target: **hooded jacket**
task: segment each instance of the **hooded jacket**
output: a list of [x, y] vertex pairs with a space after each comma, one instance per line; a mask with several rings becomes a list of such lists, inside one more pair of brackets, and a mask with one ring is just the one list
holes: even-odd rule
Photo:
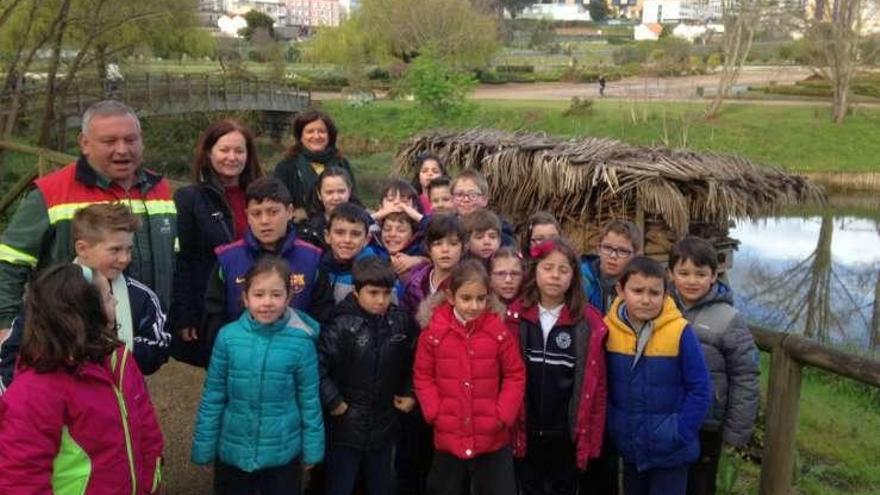
[[[167, 360], [169, 354], [170, 336], [166, 330], [166, 318], [155, 293], [143, 284], [124, 275], [129, 295], [132, 322], [134, 322], [133, 356], [142, 374], [147, 375], [155, 373]], [[0, 343], [0, 396], [10, 385], [16, 372], [15, 367], [24, 333], [24, 317], [17, 317], [13, 322], [11, 331], [6, 340]]]
[[606, 314], [613, 299], [616, 295], [614, 292], [613, 282], [609, 279], [603, 279], [600, 272], [599, 257], [596, 255], [586, 255], [581, 257], [581, 263], [580, 267], [583, 280], [583, 287], [585, 295], [590, 304], [603, 314]]
[[417, 330], [411, 317], [392, 305], [386, 315], [371, 315], [360, 307], [354, 294], [349, 294], [336, 308], [334, 321], [320, 334], [319, 349], [322, 403], [328, 414], [344, 401], [349, 407], [342, 416], [326, 416], [330, 444], [362, 450], [371, 450], [388, 445], [393, 441], [400, 412], [393, 405], [394, 396], [412, 397], [412, 368]]
[[453, 307], [445, 302], [436, 308], [430, 322], [419, 337], [413, 378], [416, 394], [426, 421], [433, 426], [436, 451], [448, 453], [462, 459], [471, 459], [479, 455], [497, 451], [510, 443], [509, 429], [513, 426], [523, 400], [525, 389], [525, 371], [516, 342], [498, 315], [487, 311], [472, 321], [462, 324], [454, 314]]
[[324, 455], [324, 430], [318, 389], [319, 385], [317, 352], [315, 346], [319, 333], [319, 325], [302, 312], [288, 308], [279, 320], [270, 324], [259, 323], [246, 310], [238, 320], [223, 327], [215, 343], [205, 382], [193, 436], [192, 459], [196, 464], [207, 464], [219, 460], [247, 472], [283, 465], [298, 457], [307, 465], [319, 463]]
[[61, 370], [40, 374], [30, 367], [18, 370], [15, 383], [0, 399], [0, 493], [21, 495], [70, 494], [98, 495], [121, 494], [139, 495], [157, 493], [161, 482], [161, 462], [163, 439], [143, 376], [123, 346], [100, 363], [85, 363], [73, 372]]
[[415, 314], [420, 304], [429, 294], [429, 279], [433, 266], [431, 262], [425, 262], [412, 268], [408, 277], [403, 283], [401, 291], [400, 304], [401, 308], [411, 314]]
[[750, 439], [757, 413], [760, 391], [758, 358], [758, 351], [744, 318], [733, 306], [733, 293], [727, 285], [717, 281], [705, 296], [690, 308], [686, 308], [677, 293], [672, 289], [674, 299], [700, 340], [707, 366], [712, 377], [714, 388], [714, 398], [712, 406], [703, 425], [703, 429], [715, 431], [721, 430], [724, 442], [733, 446], [744, 446]]
[[126, 274], [142, 282], [156, 292], [165, 311], [169, 308], [174, 268], [177, 224], [175, 206], [172, 200], [168, 182], [159, 175], [140, 167], [136, 173], [134, 186], [127, 190], [103, 177], [92, 168], [85, 157], [37, 180], [34, 189], [25, 196], [0, 239], [0, 328], [8, 328], [20, 311], [24, 286], [33, 271], [42, 269], [53, 264], [72, 261], [75, 257], [71, 225], [75, 210], [97, 203], [121, 202], [143, 221], [140, 230], [135, 233], [131, 262], [126, 270]]
[[[310, 316], [321, 322], [329, 321], [333, 307], [333, 297], [327, 274], [317, 268], [322, 254], [320, 249], [297, 238], [295, 225], [289, 223], [287, 235], [281, 242], [277, 252], [270, 253], [261, 246], [249, 228], [243, 239], [217, 248], [218, 263], [209, 280], [205, 296], [205, 310], [200, 335], [208, 349], [213, 346], [213, 342], [220, 328], [225, 324], [237, 320], [244, 310], [241, 295], [243, 281], [246, 274], [260, 256], [267, 254], [278, 255], [287, 261], [291, 269], [291, 289], [294, 295], [289, 305], [293, 308], [308, 312]], [[193, 364], [206, 367], [205, 361]]]
[[[321, 257], [319, 270], [326, 276], [333, 294], [335, 304], [342, 302], [350, 293], [354, 291], [354, 281], [352, 273], [353, 261], [343, 262], [337, 261], [331, 251], [327, 251]], [[355, 261], [360, 259], [376, 256], [378, 255], [370, 245], [365, 245], [355, 257]]]
[[599, 457], [605, 427], [607, 388], [604, 349], [607, 328], [597, 310], [591, 306], [587, 306], [581, 319], [575, 322], [567, 306], [563, 307], [556, 324], [549, 334], [546, 345], [542, 344], [543, 336], [537, 305], [524, 308], [520, 299], [509, 307], [507, 314], [508, 327], [517, 336], [527, 371], [527, 394], [514, 431], [514, 454], [518, 457], [526, 456], [528, 429], [556, 430], [569, 434], [575, 446], [577, 467], [585, 470], [589, 459]]
[[694, 463], [699, 456], [700, 448], [698, 433], [712, 400], [712, 385], [698, 339], [671, 299], [667, 296], [659, 316], [646, 324], [638, 334], [628, 321], [625, 304], [619, 298], [615, 300], [605, 319], [609, 334], [606, 346], [608, 367], [608, 430], [617, 450], [626, 462], [634, 464], [639, 472], [655, 468], [669, 468]]

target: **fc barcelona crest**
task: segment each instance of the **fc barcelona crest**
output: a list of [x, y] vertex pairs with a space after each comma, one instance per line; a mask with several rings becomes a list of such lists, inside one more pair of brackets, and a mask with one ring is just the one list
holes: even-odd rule
[[293, 294], [300, 294], [305, 288], [306, 283], [305, 279], [305, 275], [301, 273], [292, 273], [290, 276], [290, 284], [291, 290]]

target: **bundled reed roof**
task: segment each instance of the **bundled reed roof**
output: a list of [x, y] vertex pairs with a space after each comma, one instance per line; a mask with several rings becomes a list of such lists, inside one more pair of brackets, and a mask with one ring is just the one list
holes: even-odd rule
[[774, 167], [760, 166], [740, 157], [715, 153], [635, 146], [611, 139], [597, 138], [563, 140], [540, 134], [512, 133], [495, 130], [475, 129], [466, 131], [432, 131], [415, 136], [396, 154], [395, 163], [402, 176], [413, 176], [418, 155], [427, 151], [440, 155], [452, 169], [475, 168], [486, 175], [490, 185], [490, 204], [516, 221], [522, 221], [537, 210], [548, 210], [564, 223], [587, 226], [616, 216], [646, 221], [662, 221], [677, 235], [685, 234], [696, 224], [726, 225], [730, 218], [748, 218], [773, 212], [783, 207], [806, 201], [823, 201], [822, 191], [807, 180]]

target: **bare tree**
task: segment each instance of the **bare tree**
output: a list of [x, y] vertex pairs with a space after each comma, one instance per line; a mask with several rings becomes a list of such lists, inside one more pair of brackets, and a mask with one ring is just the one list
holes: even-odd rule
[[767, 11], [767, 5], [765, 0], [721, 0], [722, 14], [722, 22], [725, 28], [722, 40], [722, 65], [716, 93], [705, 113], [705, 118], [712, 118], [718, 115], [723, 103], [731, 88], [736, 82], [748, 57], [759, 22]]
[[832, 92], [832, 121], [840, 125], [845, 121], [850, 93], [850, 87], [860, 62], [860, 44], [864, 35], [864, 22], [866, 13], [870, 12], [878, 0], [827, 0], [817, 3], [813, 17], [808, 22], [810, 37], [821, 51], [820, 72], [831, 82]]

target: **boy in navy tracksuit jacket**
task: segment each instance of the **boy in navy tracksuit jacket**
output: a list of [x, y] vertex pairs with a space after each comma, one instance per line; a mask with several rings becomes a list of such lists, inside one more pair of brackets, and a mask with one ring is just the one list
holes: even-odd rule
[[[129, 253], [133, 243], [133, 237], [138, 230], [141, 221], [122, 203], [102, 203], [88, 206], [76, 212], [72, 222], [72, 231], [77, 263], [89, 267], [109, 280], [117, 301], [116, 316], [119, 337], [131, 351], [143, 375], [153, 374], [167, 361], [171, 339], [166, 327], [166, 315], [162, 310], [158, 297], [150, 288], [123, 273], [131, 258]], [[13, 322], [10, 334], [0, 345], [0, 395], [11, 383], [23, 334], [24, 322], [22, 317], [17, 317]]]
[[251, 183], [246, 190], [248, 228], [243, 239], [219, 247], [215, 250], [218, 262], [208, 282], [205, 298], [205, 314], [199, 337], [212, 342], [222, 326], [238, 319], [244, 309], [242, 299], [242, 285], [245, 275], [258, 258], [266, 254], [273, 254], [281, 257], [287, 261], [292, 271], [290, 283], [292, 295], [290, 306], [305, 311], [322, 324], [329, 321], [333, 308], [333, 297], [327, 275], [318, 269], [322, 253], [321, 249], [297, 238], [296, 227], [292, 224], [293, 208], [290, 194], [282, 182], [275, 177], [263, 177]]

